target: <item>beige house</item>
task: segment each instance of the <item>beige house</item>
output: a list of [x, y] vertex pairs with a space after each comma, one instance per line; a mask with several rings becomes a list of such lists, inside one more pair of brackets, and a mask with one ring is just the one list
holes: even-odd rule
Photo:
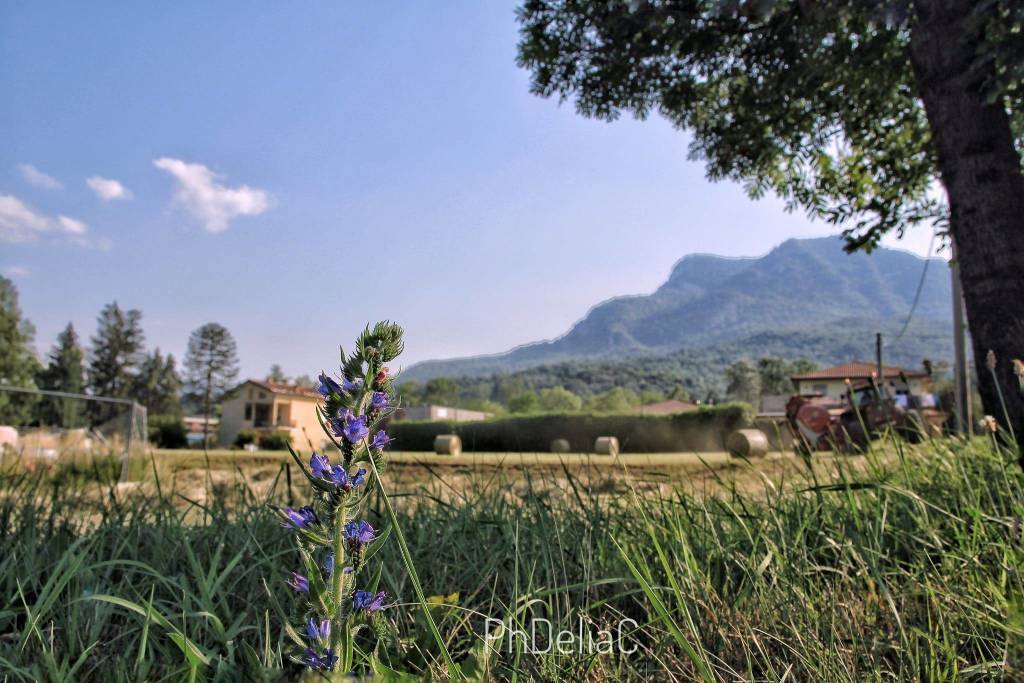
[[[848, 379], [855, 388], [874, 378], [878, 383], [877, 366], [872, 363], [855, 361], [832, 367], [796, 375], [791, 378], [797, 393], [803, 395], [819, 395], [839, 400], [845, 397]], [[891, 394], [908, 393], [915, 396], [924, 396], [932, 391], [931, 377], [923, 370], [912, 370], [884, 365], [882, 382]]]
[[320, 403], [320, 395], [312, 389], [298, 386], [255, 380], [247, 380], [234, 390], [228, 399], [221, 403], [221, 417], [219, 435], [219, 442], [222, 447], [233, 446], [240, 431], [247, 429], [262, 433], [283, 431], [290, 433], [294, 446], [305, 446], [307, 437], [316, 446], [320, 446], [325, 439], [317, 417], [316, 410]]

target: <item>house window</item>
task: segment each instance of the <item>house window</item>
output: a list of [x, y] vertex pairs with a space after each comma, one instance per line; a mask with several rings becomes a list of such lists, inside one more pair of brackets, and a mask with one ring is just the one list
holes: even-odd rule
[[824, 396], [828, 396], [828, 386], [825, 384], [815, 384], [813, 387], [813, 393], [820, 394]]
[[254, 404], [254, 427], [258, 428], [271, 426], [271, 404], [262, 403]]
[[253, 408], [252, 403], [246, 403], [245, 405], [244, 418], [246, 421], [250, 421], [252, 418]]

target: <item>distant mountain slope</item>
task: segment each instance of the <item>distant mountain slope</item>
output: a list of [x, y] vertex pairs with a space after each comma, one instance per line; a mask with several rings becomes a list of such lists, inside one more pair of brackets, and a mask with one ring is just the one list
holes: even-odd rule
[[507, 373], [454, 377], [462, 401], [501, 400], [510, 393], [561, 386], [580, 396], [599, 394], [613, 388], [624, 388], [636, 392], [655, 391], [667, 394], [681, 386], [695, 399], [726, 396], [725, 369], [741, 358], [753, 363], [765, 356], [789, 360], [809, 359], [824, 367], [853, 360], [873, 360], [875, 332], [881, 331], [887, 341], [884, 348], [884, 363], [909, 368], [920, 368], [922, 360], [948, 361], [952, 350], [951, 324], [925, 319], [914, 321], [902, 338], [897, 338], [901, 324], [864, 318], [830, 321], [812, 329], [767, 331], [737, 340], [699, 347], [680, 349], [669, 354], [568, 361], [542, 365]]
[[[888, 324], [903, 320], [909, 311], [925, 261], [911, 253], [883, 248], [869, 254], [844, 254], [839, 237], [788, 240], [761, 258], [727, 258], [705, 254], [687, 255], [675, 265], [668, 280], [652, 294], [614, 298], [596, 306], [559, 339], [525, 345], [501, 354], [422, 362], [404, 370], [403, 379], [424, 380], [439, 376], [471, 376], [508, 372], [566, 361], [666, 354], [682, 348], [695, 348], [745, 339], [761, 333], [820, 329], [824, 325], [848, 319], [870, 320]], [[928, 271], [914, 320], [945, 322], [951, 320], [949, 270], [941, 259], [934, 259]]]

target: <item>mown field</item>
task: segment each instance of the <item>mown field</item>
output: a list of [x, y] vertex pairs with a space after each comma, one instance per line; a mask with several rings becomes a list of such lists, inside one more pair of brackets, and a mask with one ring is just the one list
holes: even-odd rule
[[[864, 457], [817, 457], [811, 465], [794, 457], [689, 468], [656, 463], [528, 462], [439, 464], [398, 455], [384, 475], [416, 565], [449, 649], [472, 680], [564, 681], [691, 680], [852, 681], [1020, 680], [1024, 675], [1023, 550], [1024, 480], [1012, 451], [982, 439], [968, 443], [944, 440], [913, 447], [889, 440]], [[119, 462], [79, 463], [31, 473], [7, 466], [0, 485], [0, 681], [297, 681], [303, 672], [291, 662], [281, 626], [294, 605], [285, 581], [296, 560], [291, 540], [271, 514], [268, 504], [303, 501], [302, 481], [286, 487], [286, 470], [275, 456], [198, 459], [161, 462], [145, 480], [118, 484]], [[400, 638], [379, 644], [381, 658], [413, 680], [446, 678], [394, 543], [378, 552], [381, 584], [399, 603], [385, 612]], [[611, 651], [592, 651], [589, 645], [537, 652], [525, 639], [493, 639], [483, 647], [491, 618], [524, 629], [544, 618], [557, 630], [618, 636]], [[370, 499], [371, 522], [383, 526], [380, 499]]]

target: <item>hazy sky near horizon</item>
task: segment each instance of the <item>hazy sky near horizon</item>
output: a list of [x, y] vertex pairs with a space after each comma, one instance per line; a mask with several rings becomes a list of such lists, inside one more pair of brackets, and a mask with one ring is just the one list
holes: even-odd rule
[[[778, 199], [749, 200], [739, 185], [706, 181], [702, 162], [687, 161], [687, 137], [660, 119], [607, 123], [580, 118], [570, 106], [529, 94], [528, 74], [515, 66], [514, 2], [407, 3], [399, 10], [377, 4], [248, 2], [98, 3], [8, 1], [0, 6], [0, 271], [17, 284], [24, 313], [37, 326], [37, 349], [45, 355], [61, 328], [71, 320], [86, 339], [93, 334], [98, 310], [110, 300], [141, 311], [148, 344], [181, 357], [190, 331], [209, 320], [225, 324], [237, 338], [243, 376], [262, 376], [273, 362], [294, 376], [336, 365], [337, 345], [350, 342], [366, 322], [393, 318], [408, 329], [403, 365], [429, 358], [494, 352], [563, 333], [593, 305], [612, 296], [650, 292], [664, 281], [676, 260], [694, 251], [736, 256], [759, 256], [785, 239], [836, 233], [834, 227], [786, 212]], [[923, 227], [895, 246], [924, 254], [931, 234]]]

